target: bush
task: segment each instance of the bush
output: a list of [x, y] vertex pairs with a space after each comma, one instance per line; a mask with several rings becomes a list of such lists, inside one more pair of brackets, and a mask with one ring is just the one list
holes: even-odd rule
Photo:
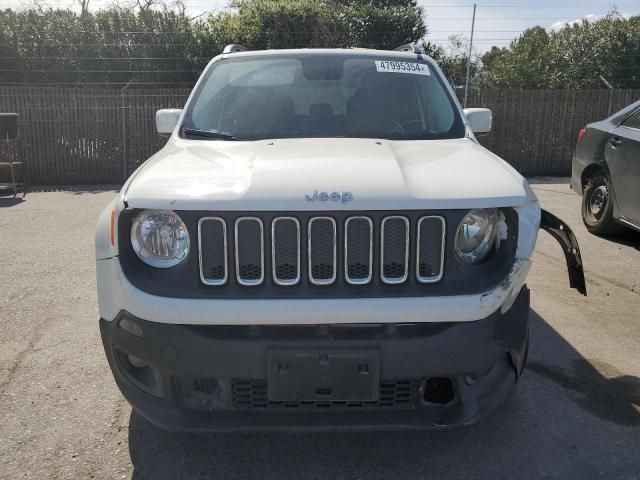
[[401, 0], [356, 1], [284, 0], [241, 0], [233, 3], [231, 11], [212, 15], [204, 21], [193, 22], [184, 13], [167, 10], [146, 9], [135, 11], [116, 8], [90, 13], [77, 14], [69, 10], [52, 10], [0, 11], [0, 81], [4, 83], [28, 83], [35, 82], [58, 83], [130, 82], [193, 83], [208, 61], [230, 43], [241, 43], [252, 49], [309, 47], [367, 47], [388, 49], [420, 40], [426, 32], [421, 10], [413, 1]]
[[603, 87], [599, 75], [605, 76], [616, 88], [640, 88], [640, 16], [625, 19], [614, 13], [603, 19], [591, 22], [587, 21], [568, 25], [556, 31], [547, 31], [541, 27], [532, 28], [526, 31], [506, 49], [499, 49], [495, 47], [483, 57], [484, 70], [481, 74], [481, 80], [484, 85], [498, 87], [525, 88], [559, 88], [574, 89]]

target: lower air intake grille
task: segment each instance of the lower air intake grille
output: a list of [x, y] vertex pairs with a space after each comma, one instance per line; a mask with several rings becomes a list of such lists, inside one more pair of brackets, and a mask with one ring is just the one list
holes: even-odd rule
[[222, 393], [222, 389], [218, 381], [214, 378], [205, 378], [175, 377], [173, 381], [175, 392], [182, 406], [186, 408], [204, 410], [220, 408], [223, 406]]
[[241, 409], [303, 409], [307, 410], [326, 409], [336, 409], [355, 410], [359, 409], [414, 408], [417, 394], [417, 382], [412, 380], [381, 383], [379, 387], [379, 399], [375, 401], [356, 402], [350, 401], [295, 401], [291, 402], [283, 401], [269, 401], [267, 392], [268, 388], [266, 380], [243, 380], [235, 379], [231, 381], [232, 389], [232, 399], [234, 408]]

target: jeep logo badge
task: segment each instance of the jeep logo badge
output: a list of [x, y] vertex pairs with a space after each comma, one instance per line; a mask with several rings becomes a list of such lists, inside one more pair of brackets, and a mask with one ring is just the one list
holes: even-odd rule
[[330, 200], [332, 201], [344, 203], [351, 201], [353, 198], [352, 192], [319, 192], [315, 189], [312, 195], [306, 194], [304, 199], [307, 201], [315, 201], [317, 200], [322, 202]]

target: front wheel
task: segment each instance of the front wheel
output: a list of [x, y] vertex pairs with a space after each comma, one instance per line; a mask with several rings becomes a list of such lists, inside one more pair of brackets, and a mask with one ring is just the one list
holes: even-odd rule
[[609, 181], [607, 177], [602, 174], [597, 174], [589, 180], [583, 191], [582, 206], [582, 215], [583, 221], [588, 231], [596, 235], [612, 235], [618, 233], [622, 228], [613, 217], [613, 199]]

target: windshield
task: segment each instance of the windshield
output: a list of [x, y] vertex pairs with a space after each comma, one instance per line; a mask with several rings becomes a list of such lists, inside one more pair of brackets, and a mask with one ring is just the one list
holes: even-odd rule
[[[464, 124], [439, 74], [424, 60], [410, 59], [399, 61], [397, 57], [332, 54], [311, 54], [232, 57], [215, 62], [205, 75], [189, 105], [181, 131], [183, 136], [200, 139], [213, 138], [224, 139], [224, 136], [208, 137], [202, 133], [210, 132], [228, 134], [227, 139], [259, 139], [333, 137], [383, 138], [401, 140], [458, 138], [465, 136]], [[201, 135], [190, 135], [199, 130]]]

